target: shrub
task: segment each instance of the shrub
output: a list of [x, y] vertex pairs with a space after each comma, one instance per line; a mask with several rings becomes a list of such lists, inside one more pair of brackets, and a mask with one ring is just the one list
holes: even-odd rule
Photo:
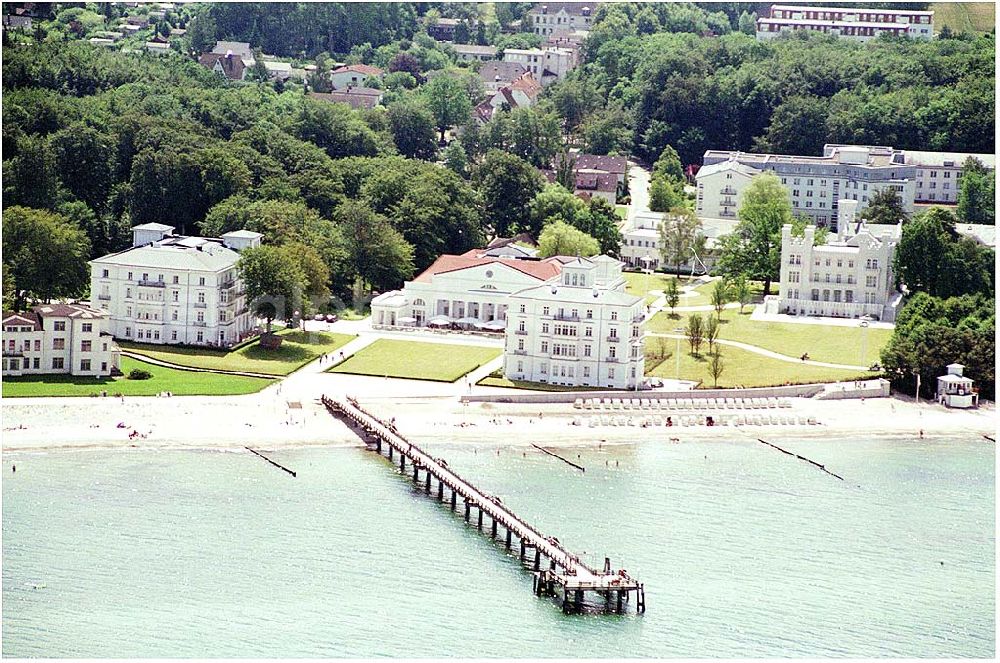
[[146, 380], [151, 378], [152, 374], [148, 371], [140, 369], [132, 369], [129, 373], [127, 379], [134, 380]]

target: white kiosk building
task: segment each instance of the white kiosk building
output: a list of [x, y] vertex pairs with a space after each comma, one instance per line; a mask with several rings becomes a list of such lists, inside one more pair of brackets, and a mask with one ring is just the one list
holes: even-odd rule
[[974, 389], [974, 384], [973, 380], [963, 375], [964, 365], [954, 363], [946, 366], [947, 374], [938, 378], [936, 399], [939, 403], [948, 407], [959, 408], [970, 408], [978, 406], [978, 394]]

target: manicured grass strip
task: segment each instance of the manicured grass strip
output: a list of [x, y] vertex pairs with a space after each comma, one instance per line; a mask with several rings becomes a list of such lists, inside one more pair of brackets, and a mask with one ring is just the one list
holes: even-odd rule
[[222, 370], [254, 372], [278, 376], [287, 375], [322, 354], [334, 351], [354, 339], [354, 335], [319, 332], [306, 332], [299, 330], [285, 330], [277, 333], [284, 339], [280, 348], [274, 351], [262, 348], [256, 341], [235, 351], [229, 352], [207, 348], [198, 348], [139, 344], [118, 341], [121, 348], [155, 359], [185, 366]]
[[[720, 346], [724, 367], [718, 382], [719, 388], [741, 385], [748, 387], [756, 387], [819, 382], [848, 381], [874, 376], [863, 372], [819, 367], [782, 361], [730, 346]], [[702, 348], [703, 356], [697, 358], [690, 355], [686, 343], [681, 341], [680, 379], [685, 380], [701, 381], [701, 388], [711, 388], [715, 385], [709, 369], [707, 344]], [[671, 345], [671, 356], [647, 373], [647, 375], [673, 379], [676, 375], [676, 359], [672, 354], [675, 348]], [[648, 358], [647, 365], [653, 365]]]
[[379, 339], [344, 361], [328, 370], [329, 372], [453, 382], [469, 372], [499, 356], [502, 351], [498, 348], [387, 339]]
[[497, 377], [489, 376], [476, 383], [480, 386], [487, 386], [531, 390], [535, 391], [556, 392], [591, 391], [613, 391], [610, 389], [595, 386], [591, 387], [575, 387], [535, 382], [516, 380], [512, 380], [502, 377]]
[[621, 219], [626, 219], [628, 214], [628, 207], [624, 205], [616, 205], [615, 210], [616, 215]]
[[104, 390], [110, 395], [121, 394], [128, 396], [153, 396], [166, 390], [176, 395], [238, 395], [258, 392], [275, 381], [270, 379], [186, 371], [159, 366], [122, 356], [121, 369], [126, 375], [133, 369], [137, 368], [148, 371], [153, 376], [147, 380], [130, 380], [123, 377], [77, 377], [66, 375], [42, 375], [3, 378], [2, 392], [3, 398], [20, 397], [87, 396], [99, 395]]
[[[798, 357], [807, 352], [811, 360], [835, 363], [869, 366], [879, 361], [879, 353], [892, 336], [893, 330], [870, 328], [864, 331], [858, 325], [846, 326], [754, 321], [750, 319], [749, 310], [741, 316], [737, 310], [727, 310], [722, 313], [719, 338], [742, 342], [793, 357]], [[671, 319], [666, 311], [656, 315], [647, 325], [647, 331], [654, 332], [672, 333], [675, 328], [687, 328], [689, 313], [680, 314], [680, 319]], [[861, 355], [863, 333], [865, 336], [865, 357]], [[706, 317], [710, 312], [703, 312], [701, 316]]]

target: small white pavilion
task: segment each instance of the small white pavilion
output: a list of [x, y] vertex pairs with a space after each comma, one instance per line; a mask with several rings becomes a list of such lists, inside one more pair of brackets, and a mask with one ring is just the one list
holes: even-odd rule
[[970, 408], [978, 406], [978, 394], [974, 390], [974, 381], [970, 378], [963, 376], [964, 366], [960, 364], [954, 363], [946, 366], [947, 374], [937, 378], [937, 394], [936, 398], [939, 403], [948, 407], [959, 408]]

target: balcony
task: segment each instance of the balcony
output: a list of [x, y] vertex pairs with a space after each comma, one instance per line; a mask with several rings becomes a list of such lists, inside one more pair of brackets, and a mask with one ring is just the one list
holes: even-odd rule
[[566, 321], [577, 322], [581, 321], [579, 315], [560, 314], [556, 313], [558, 314], [553, 315], [553, 320], [562, 321]]
[[111, 299], [111, 295], [109, 294], [99, 294], [97, 297], [98, 300], [105, 301], [110, 301]]
[[605, 363], [619, 363], [619, 359], [616, 357], [608, 357], [604, 359]]
[[199, 327], [205, 327], [207, 326], [207, 322], [203, 321], [197, 321], [193, 322], [193, 325]]
[[512, 350], [512, 354], [519, 355], [527, 355], [527, 351], [518, 349], [519, 350]]
[[219, 290], [227, 290], [233, 288], [236, 284], [235, 279], [219, 283]]
[[166, 282], [161, 280], [148, 280], [140, 279], [136, 281], [139, 286], [151, 287], [166, 288]]
[[720, 213], [720, 217], [730, 217], [734, 218], [736, 217], [736, 213], [731, 210], [727, 209], [723, 209]]
[[732, 207], [736, 204], [734, 200], [730, 198], [726, 198], [722, 200], [721, 205], [726, 206]]
[[609, 336], [605, 339], [609, 342], [613, 342], [615, 343], [621, 341], [620, 337], [613, 335]]
[[734, 187], [728, 186], [726, 186], [728, 187], [724, 187], [721, 191], [721, 194], [726, 195], [734, 195], [737, 193]]
[[523, 330], [519, 329], [514, 332], [517, 335], [526, 335], [529, 333], [525, 330]]
[[207, 303], [199, 302], [195, 302], [197, 303], [193, 303], [193, 307], [196, 308], [203, 308], [201, 309], [207, 308]]

